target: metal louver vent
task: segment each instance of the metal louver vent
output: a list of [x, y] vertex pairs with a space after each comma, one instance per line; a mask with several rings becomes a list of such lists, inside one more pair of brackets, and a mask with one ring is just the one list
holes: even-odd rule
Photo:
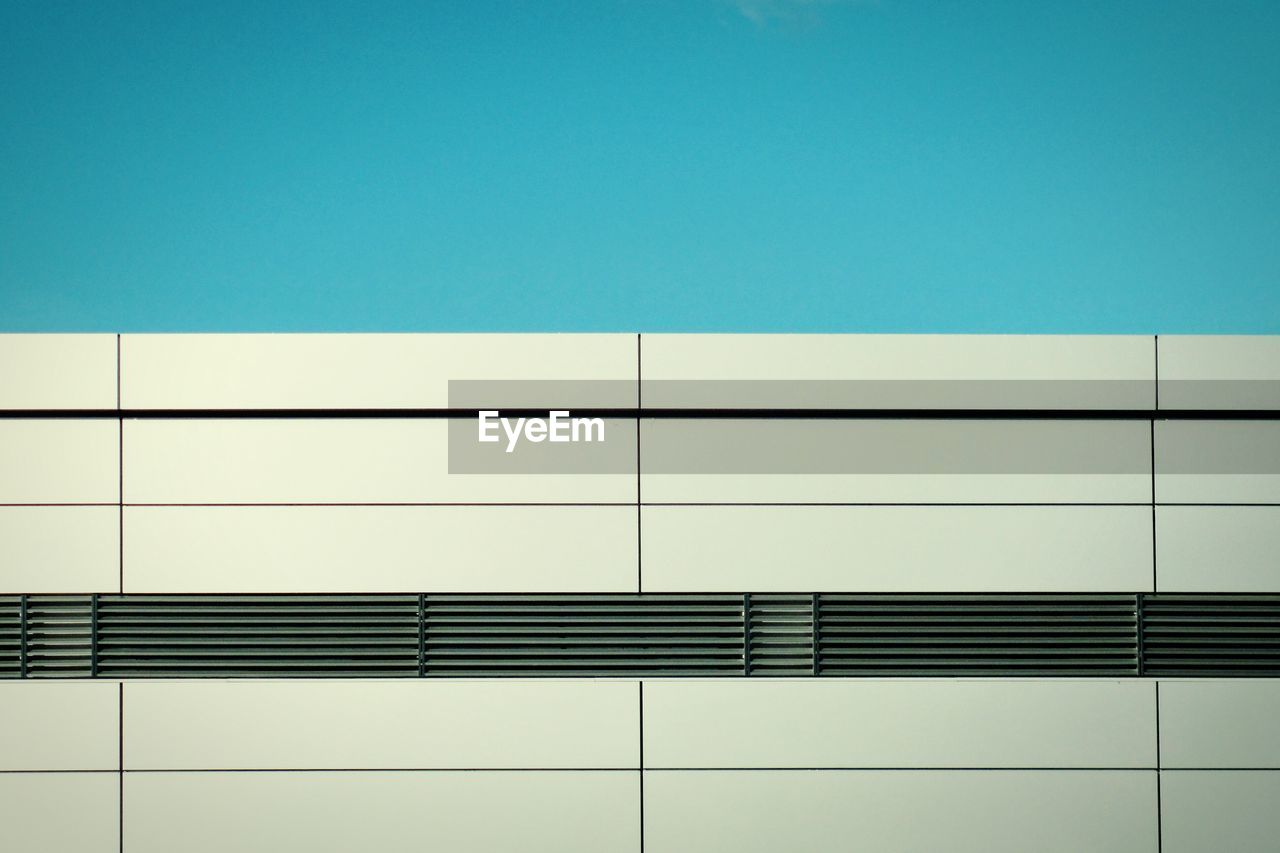
[[23, 676], [23, 635], [22, 600], [17, 597], [0, 597], [0, 678], [10, 678]]
[[743, 667], [743, 614], [741, 596], [568, 595], [564, 596], [425, 596], [425, 674], [434, 676], [741, 675]]
[[337, 595], [40, 595], [0, 597], [0, 678], [332, 677], [745, 676], [903, 677], [958, 676], [1280, 676], [1280, 594], [753, 594]]
[[1138, 666], [1136, 597], [1128, 595], [822, 595], [818, 666], [823, 675], [905, 675], [909, 676], [1016, 675], [1135, 675]]
[[745, 596], [748, 626], [746, 674], [768, 676], [815, 675], [814, 620], [817, 609], [817, 595], [757, 595]]
[[101, 675], [115, 677], [199, 677], [206, 676], [324, 677], [416, 676], [418, 672], [418, 596], [101, 596], [98, 617], [98, 668]]
[[1275, 676], [1280, 675], [1280, 595], [1157, 594], [1143, 597], [1144, 672], [1149, 675], [1172, 676]]
[[28, 676], [51, 678], [61, 677], [82, 678], [96, 674], [94, 666], [93, 609], [95, 605], [91, 596], [28, 596], [25, 603], [26, 615], [25, 669]]

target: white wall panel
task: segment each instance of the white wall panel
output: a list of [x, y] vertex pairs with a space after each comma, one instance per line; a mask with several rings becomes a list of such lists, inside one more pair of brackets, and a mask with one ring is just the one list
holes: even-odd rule
[[0, 420], [0, 504], [37, 503], [116, 503], [119, 499], [119, 422], [113, 419], [55, 420], [41, 419]]
[[1151, 499], [1151, 478], [1149, 474], [966, 475], [888, 474], [848, 475], [723, 474], [715, 475], [645, 474], [642, 479], [642, 496], [645, 503], [771, 503], [782, 504], [827, 503], [986, 504], [1013, 503], [1149, 503]]
[[334, 769], [617, 768], [638, 767], [638, 686], [635, 682], [581, 681], [238, 682], [129, 683], [125, 689], [126, 769]]
[[633, 592], [636, 588], [637, 535], [634, 506], [547, 507], [543, 506], [272, 506], [220, 507], [128, 507], [125, 511], [125, 592]]
[[[128, 408], [447, 408], [449, 380], [558, 381], [609, 380], [634, 383], [637, 374], [636, 335], [626, 334], [311, 334], [127, 335], [122, 337], [122, 402]], [[614, 386], [606, 390], [609, 396], [623, 390], [634, 405], [634, 387]]]
[[4, 850], [25, 853], [119, 853], [119, 776], [114, 773], [22, 773], [0, 775], [0, 845]]
[[1280, 772], [1220, 771], [1165, 771], [1161, 780], [1162, 853], [1272, 853], [1276, 850], [1280, 829]]
[[96, 770], [116, 770], [119, 766], [119, 686], [115, 683], [63, 683], [43, 681], [39, 682], [0, 682], [0, 771], [29, 770], [53, 771]]
[[1167, 768], [1280, 768], [1280, 680], [1236, 680], [1232, 681], [1163, 681], [1160, 687], [1161, 766]]
[[1155, 694], [1151, 683], [1088, 681], [970, 681], [754, 680], [701, 682], [653, 682], [645, 685], [645, 765], [656, 768], [967, 768], [1155, 768]]
[[113, 409], [116, 405], [116, 336], [112, 334], [0, 334], [0, 409]]
[[642, 495], [645, 502], [726, 502], [980, 503], [1151, 502], [1150, 429], [1146, 423], [1121, 421], [843, 420], [648, 419], [641, 422]]
[[127, 853], [226, 853], [248, 853], [381, 851], [386, 852], [433, 850], [455, 853], [497, 853], [501, 851], [556, 851], [560, 853], [637, 853], [639, 849], [639, 774], [633, 771], [469, 772], [134, 773], [125, 775], [126, 816], [124, 846]]
[[1163, 336], [1159, 338], [1160, 407], [1168, 409], [1280, 409], [1280, 336]]
[[36, 594], [43, 593], [119, 592], [119, 508], [112, 506], [0, 506], [0, 593]]
[[[1047, 399], [1060, 407], [1151, 407], [1154, 396], [1154, 340], [1148, 336], [894, 335], [759, 335], [649, 334], [643, 336], [642, 363], [646, 405], [823, 407], [833, 401], [820, 383], [796, 385], [809, 380], [921, 383], [921, 397], [913, 403], [910, 389], [894, 388], [894, 401], [901, 405], [928, 405], [929, 381], [968, 381], [968, 398], [961, 408], [1044, 406]], [[702, 380], [705, 384], [692, 390], [705, 396], [666, 400], [662, 396], [690, 393], [662, 382], [669, 380]], [[1063, 381], [1083, 384], [1061, 395], [1029, 384], [1037, 381], [1049, 385]], [[885, 405], [880, 392], [870, 385], [859, 390], [874, 405]], [[1011, 380], [1029, 385], [999, 387], [990, 381]]]
[[645, 774], [645, 851], [675, 853], [732, 850], [738, 853], [829, 852], [834, 845], [880, 853], [915, 853], [944, 850], [954, 853], [1140, 853], [1157, 851], [1155, 772], [1136, 771], [703, 771], [653, 771]]
[[1280, 421], [1157, 421], [1155, 425], [1156, 500], [1162, 503], [1280, 503]]
[[1156, 511], [1157, 550], [1160, 555], [1158, 581], [1160, 591], [1237, 592], [1280, 592], [1280, 507], [1260, 506], [1207, 507], [1203, 506], [1160, 506]]
[[1149, 507], [1060, 507], [648, 506], [642, 512], [644, 591], [798, 591], [845, 590], [897, 592], [976, 591], [1149, 591], [1152, 583], [1151, 511]]
[[[138, 503], [290, 503], [635, 502], [635, 474], [504, 474], [450, 474], [446, 420], [157, 420], [125, 422], [125, 502]], [[610, 440], [634, 441], [633, 435]]]

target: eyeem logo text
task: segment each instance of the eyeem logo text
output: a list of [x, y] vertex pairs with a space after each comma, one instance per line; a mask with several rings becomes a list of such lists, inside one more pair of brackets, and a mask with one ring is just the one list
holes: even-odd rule
[[556, 443], [605, 441], [605, 427], [603, 418], [590, 418], [572, 417], [568, 411], [549, 411], [549, 418], [504, 418], [495, 410], [478, 412], [478, 440], [483, 443], [498, 443], [505, 436], [507, 445], [504, 452], [512, 453], [521, 439], [536, 443], [547, 441]]

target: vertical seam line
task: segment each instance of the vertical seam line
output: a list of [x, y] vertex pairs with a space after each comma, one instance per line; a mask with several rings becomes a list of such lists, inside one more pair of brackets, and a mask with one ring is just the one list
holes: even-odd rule
[[1152, 549], [1152, 593], [1158, 592], [1157, 520], [1156, 479], [1155, 422], [1159, 411], [1159, 375], [1158, 334], [1154, 338], [1153, 356], [1154, 360], [1155, 390], [1154, 403], [1155, 407], [1150, 425], [1150, 456], [1151, 478]]
[[1157, 816], [1157, 850], [1162, 852], [1162, 828], [1163, 816], [1161, 783], [1162, 771], [1160, 725], [1160, 712], [1159, 681], [1155, 680], [1155, 689], [1156, 706], [1155, 710], [1156, 746], [1156, 774]]
[[644, 853], [645, 845], [645, 826], [644, 789], [645, 769], [644, 746], [644, 712], [643, 683], [641, 679], [638, 683], [639, 711], [639, 818], [640, 842], [640, 853]]
[[636, 493], [637, 551], [637, 593], [643, 593], [642, 552], [642, 509], [641, 486], [641, 441], [642, 373], [642, 343], [641, 334], [637, 333], [636, 338], [637, 378], [636, 401], [636, 479], [635, 483]]
[[[637, 378], [636, 399], [636, 481], [637, 562], [637, 594], [643, 594], [642, 547], [641, 447], [642, 368], [642, 335], [637, 331], [636, 340], [636, 374]], [[639, 786], [639, 845], [640, 853], [645, 853], [645, 800], [644, 715], [643, 680], [638, 680], [639, 766], [638, 776]]]
[[124, 740], [123, 719], [124, 715], [123, 696], [123, 680], [118, 685], [118, 722], [119, 726], [118, 757], [119, 811], [118, 815], [119, 845], [120, 853], [124, 851], [124, 775], [123, 764]]
[[122, 381], [121, 370], [121, 334], [116, 334], [116, 402], [118, 433], [118, 549], [118, 578], [119, 592], [123, 595], [124, 565], [124, 541], [123, 506], [123, 422], [121, 388]]

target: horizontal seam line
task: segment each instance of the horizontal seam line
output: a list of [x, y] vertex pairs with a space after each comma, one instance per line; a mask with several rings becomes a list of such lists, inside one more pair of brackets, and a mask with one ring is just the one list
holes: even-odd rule
[[[880, 772], [987, 772], [994, 771], [1027, 772], [1280, 772], [1280, 767], [1166, 767], [1134, 766], [1047, 767], [1035, 766], [939, 766], [917, 767], [885, 766], [756, 766], [745, 767], [729, 766], [705, 767], [664, 766], [658, 767], [637, 765], [600, 767], [410, 767], [239, 768], [124, 768], [123, 773], [349, 773], [372, 772], [395, 773], [494, 772], [633, 772], [637, 770], [668, 772], [848, 772], [857, 771]], [[119, 774], [121, 769], [59, 769], [1, 769], [0, 775], [37, 774]]]
[[[1034, 501], [783, 501], [644, 501], [639, 504], [644, 507], [969, 507], [1151, 507], [1151, 502], [1064, 501], [1058, 502]], [[522, 501], [401, 501], [248, 501], [244, 502], [124, 502], [124, 508], [173, 507], [595, 507], [614, 507], [635, 508], [635, 501], [576, 501], [554, 502]], [[1156, 507], [1278, 507], [1280, 502], [1189, 502], [1157, 501]], [[0, 502], [0, 508], [41, 507], [120, 507], [120, 502], [70, 502]]]
[[971, 408], [666, 408], [553, 407], [495, 407], [491, 409], [467, 408], [221, 408], [45, 409], [0, 409], [0, 419], [109, 419], [113, 420], [230, 419], [316, 420], [345, 419], [441, 419], [478, 417], [480, 411], [498, 411], [508, 416], [538, 416], [554, 409], [570, 411], [581, 417], [666, 420], [739, 419], [761, 420], [922, 419], [1035, 420], [1039, 419], [1104, 420], [1280, 420], [1280, 409], [1209, 409]]

